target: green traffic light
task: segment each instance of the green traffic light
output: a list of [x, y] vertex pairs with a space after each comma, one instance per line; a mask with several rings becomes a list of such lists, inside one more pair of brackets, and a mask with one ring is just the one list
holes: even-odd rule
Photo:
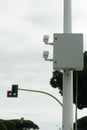
[[13, 95], [12, 93], [13, 97], [18, 97], [18, 85], [12, 85], [12, 91]]
[[17, 94], [18, 93], [13, 93], [13, 96], [16, 96]]

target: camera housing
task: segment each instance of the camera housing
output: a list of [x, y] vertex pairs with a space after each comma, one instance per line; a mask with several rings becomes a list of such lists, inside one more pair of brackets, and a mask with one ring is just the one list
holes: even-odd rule
[[44, 51], [43, 53], [43, 57], [46, 61], [47, 60], [49, 55], [49, 51]]
[[43, 40], [44, 43], [47, 44], [48, 44], [49, 39], [49, 35], [44, 35]]

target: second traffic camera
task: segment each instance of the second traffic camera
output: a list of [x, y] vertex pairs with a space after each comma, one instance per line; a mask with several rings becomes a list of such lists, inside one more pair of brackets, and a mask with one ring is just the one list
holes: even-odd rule
[[43, 53], [43, 57], [46, 61], [48, 59], [49, 53], [48, 51], [44, 51]]

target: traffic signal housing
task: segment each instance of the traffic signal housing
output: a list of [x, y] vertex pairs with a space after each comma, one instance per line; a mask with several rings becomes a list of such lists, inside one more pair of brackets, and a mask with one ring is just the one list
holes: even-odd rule
[[12, 90], [11, 91], [7, 91], [7, 97], [18, 97], [18, 85], [12, 85]]

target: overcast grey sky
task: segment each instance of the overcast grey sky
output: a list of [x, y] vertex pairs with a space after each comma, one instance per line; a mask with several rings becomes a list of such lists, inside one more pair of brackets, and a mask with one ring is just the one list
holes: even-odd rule
[[[24, 117], [25, 119], [29, 119], [33, 121], [39, 125], [42, 130], [46, 129], [55, 130], [57, 129], [56, 124], [60, 125], [62, 121], [62, 109], [60, 105], [56, 101], [50, 97], [39, 94], [24, 92], [19, 91], [19, 96], [15, 99], [9, 99], [5, 96], [7, 96], [7, 90], [11, 90], [11, 85], [16, 83], [21, 88], [33, 89], [46, 91], [51, 93], [57, 97], [58, 99], [62, 101], [62, 97], [59, 94], [57, 89], [53, 89], [49, 84], [50, 79], [52, 75], [52, 70], [53, 70], [51, 62], [45, 62], [43, 58], [42, 59], [42, 54], [44, 50], [50, 50], [50, 58], [52, 58], [52, 47], [44, 45], [43, 40], [43, 34], [50, 34], [50, 41], [52, 41], [53, 33], [63, 33], [63, 0], [0, 0], [0, 118], [7, 119]], [[84, 34], [84, 50], [87, 50], [87, 0], [72, 0], [73, 18], [73, 32], [82, 33]], [[79, 111], [78, 118], [87, 114], [87, 110], [86, 109]]]

